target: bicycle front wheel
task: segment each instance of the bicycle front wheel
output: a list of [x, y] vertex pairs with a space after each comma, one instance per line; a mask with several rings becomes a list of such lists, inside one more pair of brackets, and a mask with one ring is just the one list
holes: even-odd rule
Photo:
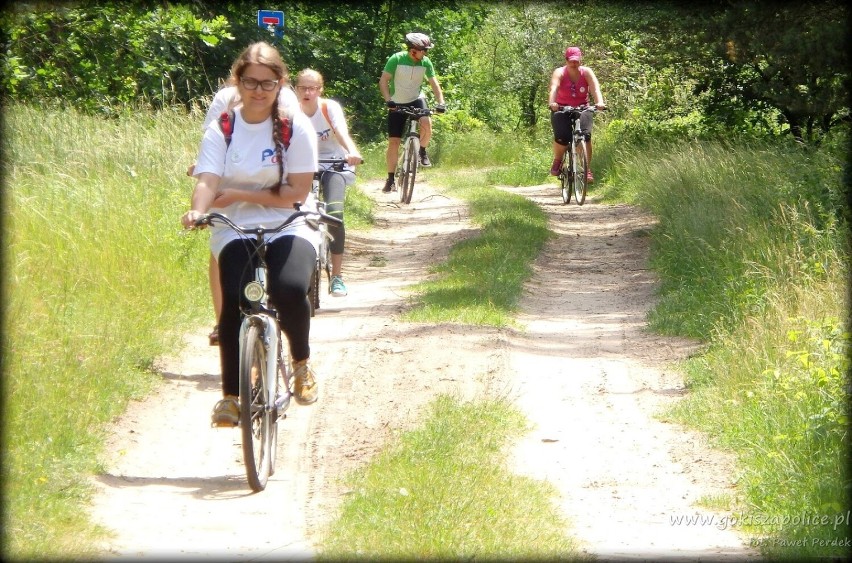
[[575, 143], [575, 149], [574, 160], [576, 164], [575, 169], [574, 182], [573, 189], [576, 203], [583, 206], [587, 192], [587, 173], [588, 167], [585, 143], [585, 139]]
[[275, 422], [272, 409], [266, 407], [272, 403], [269, 391], [268, 378], [276, 375], [267, 373], [267, 353], [263, 340], [263, 329], [258, 325], [254, 324], [247, 329], [244, 336], [239, 376], [240, 396], [240, 421], [244, 462], [249, 485], [253, 491], [257, 492], [265, 489], [271, 470], [275, 436]]
[[406, 204], [410, 204], [412, 198], [417, 169], [419, 154], [419, 144], [416, 138], [410, 137], [406, 143], [406, 149], [404, 153], [404, 161], [402, 167], [402, 184], [400, 188], [400, 202]]
[[308, 293], [308, 299], [310, 306], [310, 315], [311, 317], [315, 316], [316, 310], [320, 308], [320, 281], [322, 269], [319, 258], [316, 261], [315, 266], [310, 283]]
[[559, 178], [561, 185], [561, 191], [563, 204], [568, 204], [570, 201], [571, 195], [573, 188], [573, 178], [571, 158], [572, 152], [568, 149], [563, 156], [560, 171]]

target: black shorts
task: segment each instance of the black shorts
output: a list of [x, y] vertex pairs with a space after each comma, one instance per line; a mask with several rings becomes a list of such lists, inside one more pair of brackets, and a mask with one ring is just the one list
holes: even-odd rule
[[[551, 112], [551, 120], [554, 136], [554, 141], [559, 144], [565, 146], [570, 145], [570, 140], [573, 130], [574, 120], [572, 116], [566, 113], [560, 112]], [[580, 126], [587, 142], [591, 140], [591, 135], [593, 127], [593, 112], [589, 111], [582, 111], [580, 118]]]
[[[388, 111], [387, 128], [389, 137], [401, 138], [404, 132], [403, 129], [407, 115], [400, 112]], [[397, 104], [397, 106], [415, 107], [422, 109], [427, 109], [426, 100], [423, 98], [416, 98], [413, 102], [402, 104]]]

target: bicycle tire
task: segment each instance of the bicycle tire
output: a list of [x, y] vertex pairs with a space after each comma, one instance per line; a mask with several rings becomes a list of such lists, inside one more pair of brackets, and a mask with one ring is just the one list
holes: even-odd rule
[[573, 188], [572, 181], [573, 176], [571, 170], [572, 166], [570, 157], [571, 151], [567, 149], [563, 156], [561, 164], [559, 178], [561, 185], [561, 192], [563, 204], [568, 204], [570, 201]]
[[307, 296], [310, 307], [310, 316], [315, 317], [316, 310], [320, 308], [320, 284], [321, 268], [320, 261], [318, 258], [315, 263], [315, 267], [312, 274]]
[[403, 155], [404, 161], [402, 165], [403, 174], [402, 183], [400, 190], [400, 202], [404, 204], [409, 204], [412, 198], [417, 169], [419, 154], [419, 144], [416, 137], [410, 136], [406, 141], [406, 148]]
[[331, 293], [331, 274], [332, 270], [330, 246], [331, 242], [330, 236], [325, 228], [322, 233], [322, 241], [320, 247], [320, 264], [326, 275], [327, 293]]
[[240, 420], [243, 455], [248, 483], [253, 491], [258, 492], [264, 489], [272, 470], [273, 441], [276, 435], [272, 409], [266, 407], [272, 403], [269, 395], [266, 350], [263, 340], [262, 328], [257, 324], [251, 324], [245, 332], [242, 349], [239, 377], [240, 405]]
[[573, 189], [575, 197], [575, 202], [579, 205], [583, 205], [587, 194], [587, 175], [588, 165], [585, 144], [585, 140], [575, 143], [575, 160], [576, 162], [574, 184]]

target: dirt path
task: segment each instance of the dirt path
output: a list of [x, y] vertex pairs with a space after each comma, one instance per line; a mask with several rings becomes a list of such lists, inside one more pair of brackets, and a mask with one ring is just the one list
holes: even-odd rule
[[103, 545], [104, 559], [214, 557], [233, 561], [312, 558], [317, 534], [333, 515], [347, 492], [340, 478], [368, 461], [392, 436], [415, 425], [424, 407], [438, 393], [453, 393], [463, 399], [510, 393], [537, 428], [516, 446], [509, 461], [517, 472], [552, 481], [561, 492], [558, 502], [586, 550], [604, 559], [672, 556], [739, 559], [752, 554], [730, 530], [671, 524], [671, 517], [705, 514], [693, 505], [702, 496], [724, 490], [734, 478], [725, 458], [704, 448], [697, 436], [653, 419], [654, 413], [683, 394], [682, 382], [665, 364], [690, 353], [691, 344], [655, 336], [643, 331], [644, 315], [653, 301], [654, 279], [646, 269], [648, 220], [631, 207], [595, 204], [563, 206], [554, 185], [511, 189], [541, 203], [558, 235], [543, 252], [521, 304], [523, 330], [400, 323], [395, 318], [406, 307], [407, 285], [428, 275], [427, 265], [441, 261], [453, 243], [474, 233], [462, 204], [418, 184], [414, 204], [401, 208], [373, 182], [362, 187], [381, 203], [376, 228], [348, 236], [345, 269], [350, 296], [325, 299], [312, 325], [312, 351], [321, 377], [320, 402], [310, 407], [293, 406], [281, 426], [277, 471], [262, 494], [250, 494], [243, 472], [238, 430], [211, 430], [208, 411], [220, 396], [218, 353], [206, 345], [206, 326], [189, 336], [180, 357], [163, 360], [164, 386], [155, 396], [133, 405], [117, 423], [108, 450], [107, 473], [98, 478], [93, 518], [114, 532]]

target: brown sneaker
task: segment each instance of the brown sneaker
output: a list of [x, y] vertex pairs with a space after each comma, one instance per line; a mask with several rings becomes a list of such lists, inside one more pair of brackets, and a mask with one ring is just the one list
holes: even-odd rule
[[309, 364], [309, 359], [293, 362], [292, 366], [294, 382], [294, 395], [296, 400], [299, 404], [306, 405], [316, 402], [318, 395], [318, 385], [315, 374]]
[[233, 427], [238, 426], [240, 414], [239, 408], [238, 397], [231, 395], [226, 395], [222, 400], [218, 401], [214, 407], [211, 419], [211, 425], [214, 427]]

